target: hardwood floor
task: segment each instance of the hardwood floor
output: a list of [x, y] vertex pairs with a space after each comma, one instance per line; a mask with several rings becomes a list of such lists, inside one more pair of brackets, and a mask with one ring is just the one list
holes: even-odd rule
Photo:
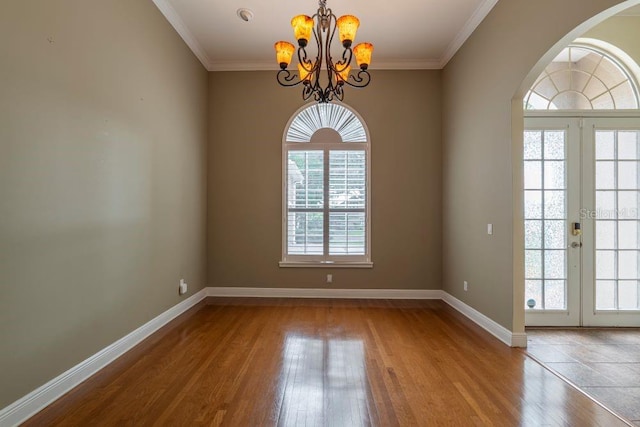
[[180, 317], [27, 422], [27, 426], [60, 425], [80, 426], [123, 425], [333, 426], [456, 426], [479, 425], [516, 426], [614, 426], [626, 424], [528, 357], [522, 350], [509, 348], [440, 301], [334, 300], [252, 299], [208, 299]]
[[586, 393], [638, 426], [640, 426], [640, 328], [619, 328], [615, 329], [573, 328], [569, 329], [543, 328], [541, 329], [527, 329], [528, 341], [527, 352], [550, 369], [573, 383]]

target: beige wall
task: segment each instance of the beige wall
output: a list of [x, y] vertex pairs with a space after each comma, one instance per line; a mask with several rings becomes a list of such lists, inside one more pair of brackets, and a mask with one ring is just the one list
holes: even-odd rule
[[582, 36], [606, 41], [623, 50], [640, 65], [640, 16], [615, 16], [610, 18], [593, 28]]
[[204, 260], [205, 244], [207, 73], [150, 0], [106, 0], [3, 0], [0, 7], [0, 348], [0, 409], [120, 338], [183, 299], [176, 294], [179, 278], [183, 277], [190, 283], [190, 295], [205, 284]]
[[[215, 72], [210, 74], [210, 116], [208, 240], [208, 277], [210, 286], [420, 289], [439, 289], [441, 285], [441, 104], [439, 71], [374, 71], [371, 86], [363, 90], [347, 89], [345, 101], [362, 115], [370, 131], [372, 159], [372, 251], [373, 269], [322, 269], [278, 268], [282, 243], [281, 230], [282, 201], [281, 190], [281, 144], [284, 127], [292, 115], [303, 104], [299, 88], [282, 88], [276, 83], [275, 72]], [[325, 284], [326, 273], [333, 273], [333, 285]]]
[[[502, 0], [495, 7], [443, 71], [443, 208], [444, 215], [443, 256], [443, 289], [509, 329], [522, 330], [523, 315], [522, 255], [512, 248], [522, 248], [520, 181], [519, 163], [522, 143], [522, 95], [545, 66], [562, 47], [597, 23], [597, 19], [589, 20], [602, 11], [621, 2], [617, 0], [542, 0], [538, 1]], [[486, 235], [487, 223], [494, 223], [494, 236]], [[463, 291], [463, 280], [470, 282], [468, 293]], [[630, 6], [638, 1], [624, 2]], [[519, 312], [514, 313], [514, 301]]]

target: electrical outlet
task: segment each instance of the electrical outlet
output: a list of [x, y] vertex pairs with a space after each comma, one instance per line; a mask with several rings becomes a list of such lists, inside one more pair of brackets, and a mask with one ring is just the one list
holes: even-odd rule
[[179, 285], [179, 295], [182, 295], [186, 293], [188, 289], [188, 286], [184, 279], [181, 279]]
[[468, 282], [466, 281], [463, 282], [464, 291], [468, 291]]
[[332, 283], [332, 274], [327, 274], [326, 279], [326, 283]]

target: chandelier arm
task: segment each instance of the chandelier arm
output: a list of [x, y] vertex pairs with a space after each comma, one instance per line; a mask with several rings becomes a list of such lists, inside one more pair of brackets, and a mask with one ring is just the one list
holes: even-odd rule
[[332, 12], [329, 16], [329, 20], [330, 36], [327, 37], [325, 54], [327, 65], [327, 73], [328, 83], [326, 91], [330, 91], [335, 93], [334, 80], [334, 76], [336, 76], [336, 85], [337, 83], [337, 72], [331, 56], [331, 45], [336, 32], [337, 26], [337, 18]]
[[335, 15], [331, 14], [329, 17], [329, 21], [330, 23], [329, 27], [331, 30], [331, 34], [327, 37], [326, 49], [327, 65], [331, 64], [331, 68], [335, 71], [335, 67], [333, 63], [333, 60], [330, 53], [330, 49], [337, 29], [337, 19]]
[[317, 94], [319, 90], [321, 90], [319, 85], [321, 65], [322, 65], [322, 34], [320, 30], [320, 14], [321, 10], [319, 9], [317, 14], [313, 16], [317, 22], [317, 27], [313, 27], [313, 32], [317, 47], [317, 55], [315, 59], [315, 63], [312, 64], [310, 74], [311, 75], [309, 89], [310, 91], [307, 95], [303, 94], [303, 99], [305, 100], [309, 98], [312, 94], [316, 94], [315, 98], [317, 98]]
[[336, 66], [336, 70], [341, 71], [345, 70], [347, 66], [349, 66], [351, 63], [353, 57], [353, 53], [351, 48], [349, 47], [344, 49], [341, 60], [335, 64]]
[[317, 51], [316, 62], [313, 66], [320, 70], [322, 63], [322, 35], [320, 29], [320, 22], [318, 19], [318, 26], [317, 28], [313, 28], [313, 33], [316, 41], [317, 47]]
[[309, 84], [305, 84], [303, 88], [302, 96], [304, 101], [308, 100], [314, 93], [314, 91], [311, 85]]
[[299, 47], [298, 50], [297, 55], [298, 53], [298, 59], [299, 63], [304, 65], [305, 64], [308, 62], [310, 62], [307, 58], [307, 53], [305, 48], [303, 47]]
[[357, 88], [363, 88], [369, 85], [370, 81], [371, 81], [371, 77], [368, 71], [362, 69], [355, 75], [351, 75], [350, 78], [356, 83], [352, 83], [349, 81], [345, 81], [349, 86]]
[[[292, 74], [289, 70], [283, 69], [285, 70], [279, 70], [276, 77], [279, 84], [286, 87], [292, 87], [298, 85], [304, 81], [300, 80], [296, 74]], [[295, 81], [297, 77], [299, 81]]]
[[342, 102], [344, 98], [344, 85], [339, 85], [335, 88], [337, 89], [334, 91], [335, 96], [338, 100]]

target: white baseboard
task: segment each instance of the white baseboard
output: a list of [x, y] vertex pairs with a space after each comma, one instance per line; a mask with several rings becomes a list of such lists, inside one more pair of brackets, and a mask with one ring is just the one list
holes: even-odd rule
[[527, 346], [527, 337], [526, 333], [522, 332], [520, 333], [512, 333], [511, 346], [512, 347], [526, 348]]
[[494, 336], [507, 345], [511, 347], [526, 347], [527, 341], [525, 333], [514, 333], [473, 308], [465, 303], [446, 292], [442, 290], [443, 294], [443, 300], [452, 307]]
[[209, 287], [207, 290], [207, 296], [212, 297], [243, 297], [272, 298], [333, 298], [356, 299], [442, 299], [442, 290], [405, 290], [383, 289], [338, 289], [316, 288], [260, 288], [238, 287]]
[[0, 411], [0, 427], [9, 427], [16, 426], [26, 420], [109, 364], [166, 324], [202, 300], [207, 296], [206, 288], [202, 290], [164, 312], [132, 332], [82, 362]]

